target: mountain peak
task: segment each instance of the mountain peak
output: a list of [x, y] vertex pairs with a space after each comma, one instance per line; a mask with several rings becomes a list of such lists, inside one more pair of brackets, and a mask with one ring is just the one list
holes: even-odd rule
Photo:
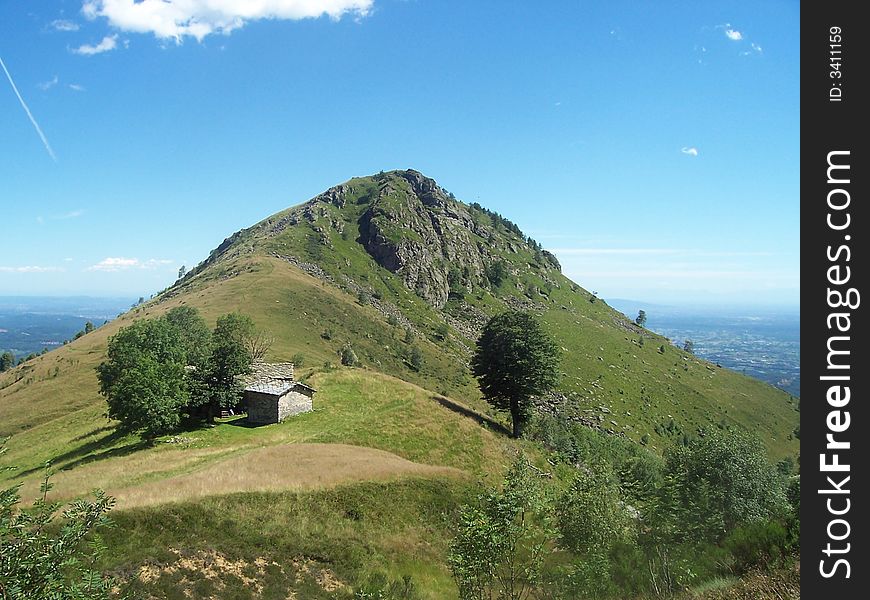
[[561, 270], [558, 261], [507, 219], [477, 204], [464, 204], [447, 192], [433, 179], [414, 169], [390, 171], [352, 179], [330, 188], [306, 202], [271, 216], [250, 228], [239, 231], [225, 240], [188, 277], [193, 278], [211, 264], [243, 254], [278, 254], [316, 265], [341, 278], [338, 271], [349, 266], [350, 255], [361, 249], [380, 267], [398, 276], [407, 287], [438, 310], [447, 303], [452, 290], [458, 294], [492, 286], [495, 279], [490, 271], [495, 264], [509, 265], [512, 277], [522, 279], [525, 272], [531, 270], [551, 283], [548, 272]]

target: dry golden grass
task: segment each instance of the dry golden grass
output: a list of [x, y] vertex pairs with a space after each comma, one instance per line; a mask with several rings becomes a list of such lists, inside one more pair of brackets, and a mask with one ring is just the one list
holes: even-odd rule
[[800, 562], [798, 558], [793, 565], [772, 570], [761, 570], [748, 573], [732, 585], [719, 589], [711, 590], [697, 594], [689, 594], [685, 600], [800, 600]]
[[[117, 500], [120, 509], [199, 499], [206, 496], [245, 492], [323, 489], [341, 484], [363, 481], [388, 480], [406, 476], [463, 475], [459, 469], [418, 464], [382, 450], [342, 444], [315, 444], [299, 443], [238, 450], [227, 448], [203, 450], [192, 449], [160, 453], [160, 461], [155, 461], [153, 455], [145, 455], [111, 464], [99, 463], [56, 474], [53, 480], [63, 496], [52, 496], [55, 500], [76, 497], [95, 487], [102, 487]], [[117, 485], [125, 479], [124, 472], [140, 471], [139, 476], [185, 467], [193, 471], [135, 485]], [[35, 481], [28, 481], [22, 492], [25, 497], [35, 496], [38, 488]], [[214, 460], [214, 454], [231, 455], [223, 460]], [[195, 468], [195, 464], [209, 461], [201, 468]]]

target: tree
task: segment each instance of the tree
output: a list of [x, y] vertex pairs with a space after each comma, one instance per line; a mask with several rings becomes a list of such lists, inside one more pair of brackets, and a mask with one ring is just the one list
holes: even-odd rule
[[409, 357], [409, 363], [415, 371], [419, 371], [422, 367], [424, 359], [422, 350], [417, 346], [415, 345], [411, 347]]
[[274, 338], [266, 331], [256, 330], [249, 333], [246, 337], [246, 345], [253, 361], [262, 361], [270, 349], [274, 342]]
[[[104, 547], [96, 531], [111, 525], [107, 515], [115, 501], [97, 489], [92, 500], [78, 499], [69, 504], [59, 520], [58, 515], [62, 503], [48, 502], [47, 495], [52, 486], [47, 471], [41, 489], [42, 493], [26, 511], [17, 507], [20, 501], [19, 485], [0, 490], [0, 598], [11, 600], [41, 600], [58, 599], [107, 600], [112, 596], [110, 591], [116, 582], [100, 573], [93, 564], [100, 558]], [[0, 455], [4, 452], [4, 440], [0, 440]]]
[[14, 367], [15, 365], [15, 357], [12, 352], [6, 351], [0, 355], [0, 372], [4, 372]]
[[170, 326], [174, 328], [181, 344], [186, 366], [193, 366], [197, 370], [204, 369], [211, 353], [212, 334], [205, 320], [196, 308], [188, 306], [177, 306], [167, 312], [165, 318]]
[[694, 354], [694, 344], [691, 340], [687, 339], [686, 339], [684, 343], [683, 350], [688, 353], [693, 354]]
[[507, 268], [504, 262], [500, 260], [498, 260], [486, 266], [485, 271], [486, 276], [493, 288], [498, 288], [508, 274]]
[[550, 501], [529, 460], [520, 454], [507, 472], [501, 490], [489, 490], [477, 497], [477, 503], [461, 506], [456, 536], [451, 543], [448, 561], [462, 600], [488, 600], [494, 597], [515, 600], [528, 599], [540, 578], [545, 552], [553, 536]]
[[561, 540], [566, 547], [579, 554], [599, 554], [606, 557], [614, 543], [629, 539], [631, 522], [623, 505], [617, 481], [609, 467], [604, 463], [590, 465], [587, 469], [578, 471], [572, 483], [559, 502], [558, 511], [558, 520]]
[[495, 407], [510, 410], [513, 426], [513, 437], [521, 438], [523, 426], [529, 418], [532, 405], [532, 397], [543, 394], [553, 389], [558, 381], [559, 349], [534, 316], [523, 312], [511, 311], [493, 317], [484, 327], [478, 340], [471, 365], [473, 374], [477, 377], [485, 399]]
[[183, 265], [179, 268], [178, 273], [178, 279], [180, 279], [184, 277], [187, 271], [185, 265]]
[[341, 363], [342, 365], [352, 367], [357, 364], [358, 360], [357, 356], [352, 347], [350, 343], [346, 343], [339, 352]]
[[177, 306], [168, 311], [165, 317], [170, 326], [174, 328], [179, 338], [184, 357], [185, 373], [185, 382], [188, 394], [188, 402], [183, 412], [189, 415], [193, 414], [196, 408], [207, 404], [212, 400], [208, 387], [208, 373], [211, 356], [212, 333], [205, 320], [196, 308], [185, 306]]
[[645, 311], [643, 310], [639, 310], [638, 314], [635, 320], [636, 324], [642, 327], [644, 327], [647, 321], [647, 316]]
[[119, 430], [126, 432], [141, 432], [146, 439], [151, 440], [176, 428], [180, 421], [180, 409], [188, 404], [189, 394], [185, 379], [186, 358], [183, 345], [177, 330], [164, 317], [138, 321], [120, 331], [109, 339], [107, 359], [97, 367], [100, 391], [107, 399], [109, 418], [119, 420]]
[[775, 467], [769, 464], [764, 446], [758, 438], [740, 430], [724, 430], [714, 429], [682, 446], [675, 446], [666, 453], [665, 482], [659, 509], [669, 513], [665, 517], [679, 538], [695, 541], [718, 542], [734, 528], [763, 521], [787, 504], [781, 478], [777, 475]]
[[208, 420], [212, 422], [214, 409], [234, 407], [240, 401], [242, 389], [237, 376], [249, 373], [253, 359], [249, 347], [249, 339], [255, 332], [254, 323], [250, 317], [237, 313], [229, 313], [218, 318], [212, 337], [211, 355], [204, 371], [204, 382], [208, 391]]

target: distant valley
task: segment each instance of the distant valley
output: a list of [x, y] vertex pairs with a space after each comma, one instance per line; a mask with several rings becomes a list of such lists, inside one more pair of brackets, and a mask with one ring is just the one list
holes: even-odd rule
[[129, 309], [134, 300], [125, 298], [68, 297], [5, 296], [0, 296], [0, 352], [10, 351], [18, 358], [24, 357], [32, 353], [39, 353], [46, 349], [51, 350], [63, 344], [64, 340], [69, 340], [90, 321], [97, 326]]
[[750, 308], [714, 308], [656, 305], [633, 300], [614, 299], [607, 302], [633, 320], [641, 309], [645, 310], [648, 318], [646, 327], [670, 339], [673, 343], [681, 346], [687, 339], [693, 341], [695, 354], [710, 361], [769, 383], [795, 396], [800, 396], [800, 314], [797, 308], [778, 310], [766, 307]]

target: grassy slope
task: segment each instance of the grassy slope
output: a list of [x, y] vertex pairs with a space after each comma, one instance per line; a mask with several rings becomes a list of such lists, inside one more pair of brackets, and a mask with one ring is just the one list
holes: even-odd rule
[[[593, 296], [539, 260], [520, 235], [493, 225], [491, 216], [469, 209], [474, 218], [496, 232], [495, 241], [472, 236], [507, 264], [513, 275], [496, 290], [478, 287], [464, 296], [472, 310], [491, 315], [508, 307], [505, 301], [521, 302], [541, 316], [564, 351], [561, 390], [572, 394], [571, 412], [598, 419], [603, 427], [639, 441], [647, 433], [651, 447], [659, 451], [685, 435], [695, 435], [700, 427], [734, 424], [759, 434], [775, 458], [796, 454], [799, 446], [791, 434], [798, 421], [795, 401], [786, 393], [760, 381], [718, 367], [672, 346], [667, 339], [642, 329]], [[372, 367], [474, 404], [479, 397], [465, 366], [472, 341], [453, 329], [446, 340], [439, 340], [434, 329], [448, 317], [460, 321], [468, 318], [468, 308], [453, 300], [438, 312], [407, 288], [397, 276], [380, 267], [356, 240], [359, 217], [367, 208], [378, 187], [373, 178], [355, 178], [345, 184], [354, 191], [343, 208], [321, 202], [313, 212], [317, 217], [274, 233], [271, 226], [295, 211], [291, 208], [241, 232], [235, 247], [249, 248], [253, 255], [214, 264], [180, 289], [210, 287], [217, 278], [249, 269], [277, 270], [279, 278], [265, 276], [250, 287], [221, 286], [253, 302], [251, 314], [263, 314], [267, 326], [281, 323], [281, 279], [287, 276], [286, 265], [262, 255], [294, 256], [319, 265], [347, 294], [322, 281], [316, 284], [346, 301], [336, 306], [311, 297], [305, 289], [288, 302], [304, 308], [310, 326], [288, 332], [305, 338], [306, 347], [317, 347], [316, 335], [328, 327], [338, 332], [332, 349], [349, 339]], [[381, 314], [356, 302], [353, 286], [360, 286], [398, 308], [413, 324], [426, 357], [424, 371], [419, 374], [407, 368], [408, 346], [402, 342], [402, 328], [389, 326]], [[390, 186], [411, 193], [406, 181], [392, 176]], [[395, 237], [407, 236], [409, 231], [396, 227]], [[391, 195], [387, 204], [400, 202]]]
[[[439, 504], [468, 493], [474, 479], [500, 470], [513, 443], [454, 408], [450, 410], [436, 400], [432, 389], [492, 418], [465, 368], [469, 343], [453, 328], [445, 341], [434, 335], [444, 316], [404, 287], [396, 276], [378, 267], [352, 237], [326, 228], [332, 248], [327, 252], [307, 224], [271, 238], [258, 238], [255, 230], [240, 236], [254, 251], [220, 261], [191, 278], [169, 301], [148, 304], [70, 344], [0, 376], [0, 436], [13, 435], [6, 461], [21, 468], [0, 478], [25, 483], [25, 493], [33, 493], [43, 461], [54, 461], [59, 488], [74, 494], [98, 485], [117, 492], [166, 484], [181, 503], [168, 508], [138, 508], [117, 513], [126, 534], [113, 537], [111, 569], [132, 570], [153, 556], [170, 571], [148, 581], [152, 591], [177, 582], [184, 569], [172, 547], [193, 565], [211, 552], [249, 565], [258, 558], [277, 562], [297, 555], [333, 570], [337, 578], [358, 583], [377, 567], [396, 577], [407, 572], [421, 573], [429, 597], [450, 597], [454, 592], [443, 564], [446, 532], [436, 517], [448, 509]], [[788, 437], [798, 418], [786, 393], [685, 354], [650, 332], [640, 332], [614, 311], [554, 271], [530, 267], [535, 258], [514, 238], [516, 250], [498, 249], [522, 285], [505, 284], [499, 290], [475, 289], [465, 297], [469, 305], [488, 313], [503, 309], [507, 295], [528, 303], [527, 286], [536, 285], [544, 294], [530, 294], [535, 309], [563, 348], [563, 389], [576, 394], [572, 409], [636, 440], [649, 433], [651, 447], [660, 450], [683, 432], [724, 420], [759, 432], [775, 458], [798, 451], [797, 441]], [[279, 425], [253, 429], [225, 424], [182, 434], [179, 443], [146, 448], [134, 437], [117, 437], [104, 417], [93, 369], [103, 358], [108, 337], [135, 318], [153, 316], [181, 303], [198, 307], [209, 320], [235, 309], [250, 315], [277, 339], [270, 356], [283, 361], [300, 352], [306, 357], [303, 371], [318, 390], [314, 412]], [[338, 488], [305, 483], [286, 493], [263, 492], [208, 498], [185, 504], [173, 484], [263, 448], [294, 442], [351, 444], [379, 449], [416, 463], [454, 467], [468, 474], [457, 478], [434, 471], [405, 472], [400, 480]], [[406, 344], [404, 326], [390, 325], [381, 313], [358, 302], [352, 285], [343, 290], [312, 277], [271, 254], [294, 255], [319, 263], [341, 286], [345, 275], [399, 308], [414, 326], [414, 341]], [[277, 592], [293, 586], [305, 597], [316, 597], [324, 586], [285, 565], [264, 570]], [[366, 369], [334, 371], [321, 365], [338, 362], [336, 352], [346, 342], [352, 342]], [[339, 518], [346, 502], [374, 509], [371, 519]], [[412, 343], [422, 349], [425, 363], [418, 373], [406, 362]], [[243, 597], [273, 592], [251, 590], [239, 579], [221, 582]], [[364, 203], [330, 217], [345, 219], [349, 233]], [[392, 502], [397, 520], [376, 517]], [[462, 308], [450, 302], [444, 312], [460, 319]], [[200, 579], [201, 596], [216, 582]], [[232, 514], [233, 529], [221, 514]], [[674, 419], [669, 433], [660, 429]], [[298, 507], [317, 507], [311, 514]], [[331, 340], [320, 336], [331, 329]]]
[[[252, 493], [210, 497], [197, 502], [123, 511], [115, 515], [118, 527], [106, 539], [112, 551], [102, 566], [130, 582], [134, 591], [143, 591], [156, 598], [217, 597], [224, 599], [352, 598], [350, 586], [364, 584], [374, 572], [395, 580], [409, 574], [425, 599], [450, 599], [458, 596], [445, 562], [451, 522], [457, 506], [468, 499], [469, 487], [454, 478], [410, 479], [387, 483], [367, 483], [316, 492]], [[346, 584], [341, 587], [325, 585], [324, 580]]]

